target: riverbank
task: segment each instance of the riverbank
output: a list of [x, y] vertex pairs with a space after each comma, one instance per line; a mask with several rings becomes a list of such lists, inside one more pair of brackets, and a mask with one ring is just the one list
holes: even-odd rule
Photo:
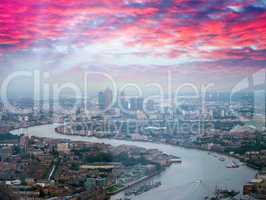
[[[141, 147], [148, 149], [157, 149], [167, 154], [182, 157], [182, 164], [176, 165], [172, 165], [163, 172], [159, 177], [154, 179], [161, 181], [162, 186], [144, 194], [134, 198], [134, 200], [159, 200], [164, 199], [175, 200], [177, 196], [183, 199], [195, 200], [202, 199], [207, 196], [209, 196], [209, 191], [215, 191], [215, 187], [220, 185], [238, 191], [242, 191], [244, 185], [253, 178], [254, 178], [257, 172], [246, 166], [242, 166], [236, 169], [229, 169], [220, 161], [212, 156], [208, 155], [205, 151], [195, 149], [191, 149], [177, 146], [147, 142], [128, 141], [122, 140], [87, 137], [68, 135], [62, 135], [55, 132], [55, 128], [59, 126], [53, 124], [42, 126], [29, 128], [28, 132], [30, 137], [31, 136], [46, 138], [65, 139], [73, 141], [82, 141], [96, 143], [105, 143], [113, 146], [130, 145]], [[122, 199], [126, 197], [123, 191], [113, 196], [112, 195], [112, 200]], [[17, 135], [22, 134], [18, 131], [12, 131], [12, 134]], [[200, 187], [201, 183], [208, 187], [208, 191], [205, 187]], [[167, 190], [167, 192], [162, 192], [162, 190]], [[196, 188], [198, 192], [194, 192]], [[203, 180], [200, 182], [197, 180]]]
[[163, 170], [161, 170], [151, 174], [152, 175], [146, 176], [145, 176], [137, 180], [132, 182], [121, 188], [120, 188], [117, 190], [113, 192], [108, 193], [107, 191], [107, 194], [112, 196], [113, 195], [117, 194], [130, 188], [136, 185], [152, 178], [161, 174], [165, 169]]
[[[202, 148], [190, 145], [179, 145], [166, 142], [165, 143], [159, 142], [150, 141], [142, 140], [137, 140], [125, 139], [108, 137], [102, 138], [104, 137], [98, 137], [94, 135], [92, 136], [83, 135], [79, 134], [74, 134], [70, 136], [90, 137], [94, 137], [100, 139], [112, 139], [124, 141], [135, 142], [153, 143], [158, 144], [163, 144], [171, 146], [184, 148], [198, 150], [202, 151], [207, 152], [215, 153], [222, 157], [225, 156], [232, 159], [235, 159], [244, 164], [248, 167], [254, 170], [258, 170], [260, 169], [256, 166], [250, 163], [246, 162], [237, 156], [229, 153], [217, 151], [209, 150]], [[67, 134], [63, 131], [61, 130], [64, 130], [63, 126], [62, 126], [55, 128], [55, 132], [62, 135], [67, 135], [69, 136], [71, 134]]]
[[[220, 155], [221, 156], [225, 156], [231, 158], [233, 158], [241, 162], [247, 166], [248, 167], [254, 170], [259, 170], [261, 169], [257, 166], [251, 163], [246, 162], [237, 156], [224, 152], [210, 150], [206, 150], [206, 149], [188, 145], [179, 145], [166, 142], [157, 142], [153, 141], [137, 140], [125, 139], [108, 137], [104, 138], [104, 137], [91, 136], [81, 135], [77, 134], [79, 135], [72, 134], [74, 135], [67, 134], [62, 131], [63, 125], [56, 127], [55, 126], [54, 131], [57, 133], [61, 135], [72, 136], [77, 136], [90, 138], [88, 137], [94, 137], [98, 139], [113, 139], [122, 141], [135, 142], [153, 143], [156, 144], [163, 144], [175, 147], [179, 147], [189, 149], [199, 150], [201, 151], [215, 153]], [[15, 130], [19, 130], [20, 129], [36, 127], [46, 125], [54, 125], [54, 123], [40, 123], [32, 126], [21, 127], [10, 131], [10, 133]]]

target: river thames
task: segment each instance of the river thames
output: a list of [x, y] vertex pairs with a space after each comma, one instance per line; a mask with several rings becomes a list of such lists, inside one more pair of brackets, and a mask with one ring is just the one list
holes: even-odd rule
[[[71, 136], [61, 135], [55, 132], [56, 125], [42, 125], [28, 128], [28, 135], [31, 136], [53, 138], [69, 139], [73, 141], [81, 141], [110, 144], [114, 146], [123, 145], [133, 145], [150, 149], [157, 149], [171, 155], [179, 156], [182, 160], [182, 164], [174, 164], [168, 168], [162, 174], [154, 178], [161, 181], [162, 185], [159, 187], [130, 199], [139, 200], [200, 200], [213, 194], [216, 186], [239, 191], [242, 191], [242, 186], [256, 175], [256, 171], [244, 165], [234, 169], [226, 168], [227, 164], [232, 161], [232, 158], [226, 157], [226, 161], [222, 162], [218, 160], [219, 156], [217, 157], [210, 155], [204, 151], [192, 149], [188, 149], [180, 147], [163, 144], [156, 144], [154, 143], [126, 141], [110, 139], [100, 139], [92, 137]], [[122, 192], [112, 197], [112, 200], [124, 199], [124, 193]], [[15, 130], [10, 133], [18, 135], [24, 131], [19, 130]]]

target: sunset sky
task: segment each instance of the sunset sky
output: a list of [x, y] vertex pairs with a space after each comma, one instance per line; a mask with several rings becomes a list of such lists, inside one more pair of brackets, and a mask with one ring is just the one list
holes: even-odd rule
[[219, 89], [228, 89], [245, 77], [265, 67], [266, 61], [266, 0], [260, 0], [155, 0], [37, 0], [0, 0], [0, 67], [2, 80], [14, 71], [39, 69], [51, 73], [54, 81], [79, 81], [82, 73], [87, 70], [92, 71], [106, 72], [120, 83], [130, 82], [145, 83], [165, 81], [169, 72], [173, 73], [174, 84], [179, 84], [189, 81], [197, 84], [208, 82], [214, 82]]

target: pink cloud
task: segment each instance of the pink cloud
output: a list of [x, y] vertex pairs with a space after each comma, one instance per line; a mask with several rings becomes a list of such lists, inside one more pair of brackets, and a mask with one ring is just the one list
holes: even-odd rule
[[[266, 38], [266, 13], [262, 10], [254, 7], [250, 8], [255, 2], [254, 0], [246, 1], [243, 4], [236, 1], [229, 1], [223, 4], [219, 2], [214, 2], [203, 0], [193, 2], [182, 0], [174, 0], [170, 6], [164, 8], [163, 0], [131, 0], [127, 2], [120, 0], [104, 0], [94, 1], [72, 0], [42, 0], [38, 1], [32, 0], [16, 1], [2, 0], [0, 7], [0, 52], [5, 53], [12, 51], [18, 51], [22, 49], [29, 48], [36, 42], [43, 40], [54, 41], [61, 38], [68, 39], [77, 44], [89, 42], [95, 43], [113, 39], [126, 38], [128, 48], [138, 46], [156, 48], [161, 48], [165, 53], [161, 55], [174, 59], [186, 55], [200, 59], [240, 59], [247, 58], [257, 60], [265, 60]], [[239, 10], [239, 13], [231, 9], [232, 7]], [[247, 52], [252, 46], [253, 50]]]

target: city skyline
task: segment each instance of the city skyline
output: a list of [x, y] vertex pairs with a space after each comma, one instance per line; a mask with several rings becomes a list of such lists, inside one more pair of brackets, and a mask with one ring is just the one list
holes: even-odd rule
[[0, 0], [0, 200], [40, 199], [99, 200], [252, 200], [266, 199], [266, 0]]

